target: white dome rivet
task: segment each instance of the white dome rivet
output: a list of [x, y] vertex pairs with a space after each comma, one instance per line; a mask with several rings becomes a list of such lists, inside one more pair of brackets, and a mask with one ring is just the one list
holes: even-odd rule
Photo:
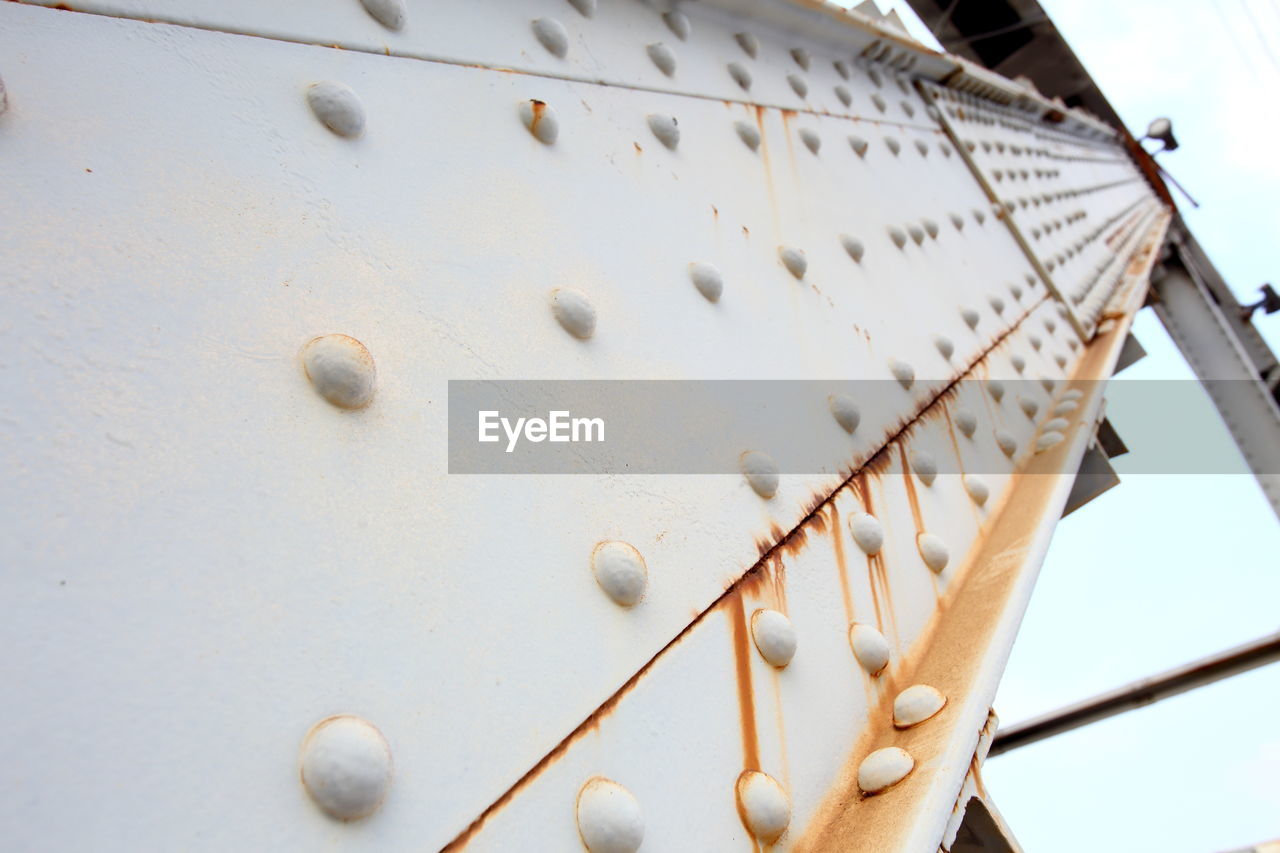
[[837, 423], [847, 432], [851, 433], [855, 431], [860, 421], [860, 411], [852, 397], [843, 393], [830, 395], [828, 399], [829, 408]]
[[390, 30], [398, 30], [402, 28], [406, 19], [406, 12], [404, 0], [361, 0], [362, 4], [370, 16]]
[[938, 335], [933, 338], [935, 346], [944, 359], [950, 359], [954, 352], [954, 344], [947, 336]]
[[663, 74], [669, 77], [674, 76], [676, 65], [675, 56], [671, 49], [661, 43], [655, 43], [647, 46], [646, 50], [652, 62]]
[[1054, 431], [1049, 431], [1041, 434], [1038, 438], [1035, 445], [1035, 451], [1039, 453], [1043, 452], [1063, 441], [1065, 437], [1062, 432]]
[[972, 212], [976, 222], [981, 226], [985, 221], [985, 214], [983, 211], [974, 209]]
[[539, 141], [548, 145], [554, 144], [558, 136], [559, 125], [557, 113], [543, 101], [537, 100], [530, 100], [519, 103], [519, 113], [521, 121], [533, 136]]
[[1081, 399], [1084, 395], [1083, 391], [1077, 388], [1071, 388], [1064, 391], [1062, 398], [1064, 401]]
[[735, 39], [744, 52], [753, 59], [758, 55], [759, 47], [758, 39], [752, 34], [747, 32], [740, 32], [735, 35]]
[[839, 238], [841, 245], [849, 256], [856, 262], [860, 262], [865, 252], [865, 247], [861, 241], [847, 234], [842, 234]]
[[598, 543], [591, 556], [592, 571], [599, 586], [617, 605], [630, 607], [641, 601], [647, 586], [647, 566], [641, 554], [629, 543], [618, 541], [606, 541]]
[[821, 144], [821, 140], [817, 133], [811, 129], [807, 128], [803, 128], [799, 130], [799, 135], [804, 145], [814, 154], [818, 154]]
[[989, 489], [985, 482], [975, 475], [966, 473], [963, 477], [963, 484], [967, 492], [975, 504], [983, 507], [989, 497]]
[[954, 212], [948, 215], [951, 222], [957, 231], [962, 231], [964, 227], [964, 221], [962, 217]]
[[779, 484], [779, 474], [777, 466], [773, 459], [763, 452], [753, 450], [742, 453], [739, 460], [742, 472], [749, 485], [760, 496], [766, 499], [772, 498], [777, 491]]
[[1039, 351], [1043, 344], [1042, 338], [1035, 334], [1029, 334], [1028, 339], [1034, 350]]
[[799, 249], [783, 246], [778, 251], [780, 260], [785, 268], [797, 279], [803, 278], [807, 268], [807, 260], [804, 252]]
[[961, 316], [967, 326], [971, 329], [976, 329], [981, 317], [978, 312], [971, 308], [964, 307], [960, 309]]
[[379, 730], [366, 720], [350, 715], [342, 715], [327, 718], [316, 724], [305, 737], [300, 753], [301, 775], [305, 789], [316, 804], [334, 819], [350, 821], [366, 817], [376, 811], [383, 801], [391, 784], [393, 768], [389, 745]]
[[555, 288], [551, 294], [551, 305], [554, 316], [563, 328], [575, 337], [584, 340], [592, 337], [596, 324], [596, 311], [587, 296], [574, 288]]
[[1071, 398], [1069, 399], [1064, 396], [1064, 400], [1055, 407], [1051, 413], [1055, 416], [1065, 416], [1070, 414], [1078, 408], [1078, 398]]
[[889, 364], [890, 371], [896, 380], [901, 384], [904, 389], [910, 389], [914, 383], [915, 379], [915, 373], [913, 368], [907, 363], [897, 359], [890, 359]]
[[990, 305], [997, 314], [1001, 314], [1005, 308], [1005, 302], [1000, 296], [992, 295], [987, 299]]
[[1067, 358], [1063, 355], [1059, 353], [1054, 355], [1053, 358], [1060, 368], [1065, 368], [1067, 364]]
[[871, 752], [860, 764], [858, 770], [858, 785], [863, 792], [869, 794], [880, 793], [901, 781], [914, 769], [915, 761], [905, 750], [895, 747], [888, 747]]
[[1046, 421], [1043, 425], [1044, 431], [1055, 431], [1062, 432], [1069, 426], [1069, 422], [1066, 418], [1056, 417]]
[[933, 534], [925, 532], [917, 535], [917, 544], [920, 555], [928, 568], [936, 573], [941, 573], [950, 560], [948, 550], [940, 538]]
[[1009, 432], [1002, 430], [995, 431], [995, 441], [1002, 452], [1008, 457], [1013, 457], [1017, 450], [1017, 443], [1015, 438]]
[[852, 96], [849, 90], [844, 85], [838, 85], [833, 88], [837, 96], [837, 97], [844, 106], [847, 107], [851, 106], [852, 100]]
[[938, 472], [938, 468], [936, 460], [932, 454], [924, 450], [914, 450], [909, 454], [910, 466], [925, 486], [931, 486], [935, 480]]
[[589, 18], [593, 17], [597, 7], [597, 0], [567, 0], [583, 17]]
[[1018, 403], [1020, 408], [1029, 419], [1034, 419], [1039, 409], [1039, 404], [1034, 400], [1027, 398], [1019, 398]]
[[1040, 383], [1042, 387], [1046, 392], [1051, 393], [1056, 388], [1057, 382], [1055, 379], [1045, 376], [1040, 377]]
[[330, 334], [313, 338], [302, 348], [301, 357], [304, 371], [317, 393], [333, 405], [347, 409], [358, 409], [367, 406], [373, 398], [376, 386], [376, 369], [373, 358], [365, 346], [354, 338], [340, 334]]
[[850, 135], [848, 139], [852, 148], [859, 157], [864, 157], [869, 146], [866, 140], [858, 136]]
[[615, 782], [603, 777], [594, 777], [586, 782], [579, 793], [576, 804], [577, 825], [582, 841], [590, 853], [634, 853], [642, 844], [644, 833], [644, 819], [639, 803], [627, 789]]
[[918, 245], [922, 245], [925, 237], [924, 231], [920, 227], [913, 225], [908, 225], [907, 228], [908, 233], [913, 241]]
[[669, 29], [682, 41], [687, 40], [691, 31], [691, 26], [689, 18], [681, 12], [673, 10], [664, 13], [663, 18]]
[[891, 654], [889, 643], [880, 631], [870, 625], [855, 623], [850, 626], [849, 639], [855, 657], [864, 669], [873, 676], [880, 674], [889, 662]]
[[723, 291], [723, 280], [722, 275], [716, 267], [708, 263], [694, 262], [689, 265], [690, 278], [697, 289], [707, 300], [714, 303], [718, 301]]
[[1009, 284], [1009, 290], [1011, 294], [1016, 300], [1021, 301], [1023, 294], [1023, 290], [1021, 286], [1017, 284]]
[[661, 114], [651, 114], [647, 119], [648, 126], [656, 138], [669, 149], [675, 150], [679, 143], [680, 137], [677, 120], [673, 116]]
[[883, 546], [884, 538], [883, 526], [875, 517], [867, 513], [857, 513], [850, 516], [848, 522], [851, 534], [858, 547], [867, 555], [876, 555]]
[[809, 70], [811, 65], [811, 54], [804, 48], [799, 47], [791, 49], [790, 53], [794, 61], [804, 70]]
[[797, 637], [793, 626], [788, 617], [778, 611], [769, 609], [759, 609], [752, 615], [751, 628], [754, 642], [761, 656], [771, 665], [779, 668], [786, 667], [794, 656], [797, 646]]
[[787, 81], [795, 93], [801, 98], [807, 97], [808, 91], [807, 83], [798, 75], [794, 74], [787, 74]]
[[353, 90], [344, 84], [332, 81], [322, 81], [309, 86], [306, 96], [308, 104], [316, 117], [333, 132], [343, 137], [354, 138], [362, 134], [365, 127], [365, 114], [359, 98]]
[[[927, 157], [929, 150], [928, 144], [923, 140], [917, 139], [914, 144], [917, 150], [922, 157]], [[903, 107], [904, 107], [904, 111], [908, 109], [910, 105], [904, 102]]]
[[564, 26], [558, 21], [552, 18], [544, 17], [532, 21], [531, 26], [534, 34], [537, 39], [548, 52], [559, 58], [563, 58], [567, 55], [568, 47], [568, 33]]
[[940, 229], [938, 225], [934, 220], [926, 218], [922, 220], [922, 224], [927, 234], [933, 239], [937, 239], [940, 232]]
[[740, 121], [735, 123], [734, 127], [740, 139], [753, 151], [757, 150], [761, 141], [761, 137], [758, 129], [750, 123]]
[[1025, 370], [1026, 362], [1024, 358], [1021, 355], [1013, 354], [1010, 359], [1012, 365], [1017, 372], [1021, 374]]
[[1001, 380], [991, 379], [986, 382], [988, 391], [992, 398], [998, 403], [1002, 400], [1005, 392], [1005, 386]]
[[773, 777], [759, 771], [747, 770], [739, 776], [736, 786], [736, 796], [743, 822], [752, 835], [767, 844], [774, 842], [784, 833], [790, 822], [792, 809], [790, 799], [782, 787]]
[[884, 141], [893, 155], [898, 156], [900, 152], [901, 145], [897, 139], [890, 137], [886, 137]]
[[893, 708], [894, 725], [898, 728], [908, 728], [919, 724], [931, 718], [941, 711], [946, 703], [946, 698], [936, 689], [928, 685], [918, 684], [906, 688], [895, 698]]
[[739, 63], [735, 62], [730, 62], [727, 66], [728, 73], [737, 85], [745, 91], [750, 89], [753, 81], [751, 75], [747, 69]]
[[892, 242], [900, 249], [904, 247], [907, 240], [907, 236], [903, 230], [895, 226], [889, 226], [887, 230]]
[[873, 103], [880, 112], [884, 112], [886, 109], [886, 104], [883, 98], [878, 94], [872, 94], [871, 99]]
[[977, 425], [977, 418], [972, 412], [966, 409], [957, 409], [954, 415], [955, 424], [966, 437], [972, 437], [976, 431]]
[[838, 60], [833, 62], [833, 66], [834, 68], [842, 79], [847, 80], [850, 78], [850, 73], [848, 63]]

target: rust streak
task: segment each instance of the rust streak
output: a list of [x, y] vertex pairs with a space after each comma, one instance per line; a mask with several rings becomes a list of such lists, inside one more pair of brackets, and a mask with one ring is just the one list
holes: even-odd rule
[[727, 603], [731, 623], [743, 750], [743, 766], [745, 770], [760, 770], [758, 739], [755, 716], [754, 697], [751, 669], [751, 649], [752, 643], [747, 626], [744, 602], [740, 592], [735, 592], [733, 600]]
[[902, 464], [904, 481], [917, 535], [926, 532], [922, 519], [922, 515], [911, 469], [909, 462], [905, 443], [899, 443], [898, 449]]
[[844, 608], [846, 616], [846, 622], [851, 623], [855, 621], [855, 614], [847, 571], [847, 565], [838, 507], [834, 501], [830, 503], [831, 523], [830, 529]]

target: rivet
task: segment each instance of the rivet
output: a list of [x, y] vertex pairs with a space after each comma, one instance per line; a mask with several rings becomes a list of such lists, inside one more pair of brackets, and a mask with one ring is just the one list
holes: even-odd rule
[[859, 240], [847, 234], [841, 234], [839, 238], [842, 246], [850, 257], [856, 262], [860, 262], [864, 254], [865, 249], [863, 243]]
[[694, 262], [689, 264], [690, 277], [697, 290], [710, 302], [717, 302], [723, 292], [723, 278], [721, 273], [715, 266], [708, 263]]
[[1020, 408], [1029, 419], [1034, 419], [1039, 409], [1039, 404], [1034, 400], [1027, 398], [1019, 398], [1018, 403]]
[[954, 351], [954, 343], [948, 338], [941, 335], [934, 336], [934, 343], [940, 354], [946, 359], [950, 359]]
[[777, 466], [773, 459], [763, 452], [753, 450], [744, 452], [739, 458], [740, 468], [747, 482], [756, 493], [763, 498], [770, 499], [776, 494], [779, 483], [779, 474]]
[[1028, 274], [1024, 274], [1024, 278], [1026, 282], [1029, 287], [1035, 287], [1036, 279], [1032, 274]]
[[1017, 450], [1017, 443], [1015, 438], [1009, 432], [1002, 430], [996, 430], [995, 435], [996, 442], [1002, 452], [1008, 457], [1012, 458], [1015, 454]]
[[911, 468], [925, 486], [931, 486], [935, 480], [938, 472], [938, 466], [936, 460], [932, 454], [924, 450], [913, 450], [909, 455]]
[[761, 141], [761, 137], [758, 129], [750, 123], [743, 121], [735, 122], [734, 127], [740, 139], [753, 151], [757, 150]]
[[556, 288], [551, 293], [551, 305], [554, 316], [564, 329], [577, 338], [585, 340], [593, 335], [596, 324], [596, 311], [587, 296], [580, 291], [572, 288]]
[[376, 369], [372, 356], [364, 345], [354, 338], [340, 334], [328, 334], [311, 339], [302, 349], [301, 356], [304, 371], [318, 394], [332, 404], [344, 409], [358, 409], [367, 406], [373, 398], [376, 386]]
[[647, 122], [651, 131], [658, 140], [669, 149], [675, 150], [680, 140], [680, 134], [677, 121], [673, 116], [662, 114], [652, 114], [647, 117]]
[[891, 650], [888, 642], [881, 632], [871, 625], [855, 623], [849, 629], [849, 640], [854, 654], [860, 665], [872, 676], [880, 674], [889, 663]]
[[554, 144], [558, 136], [558, 115], [555, 110], [540, 100], [528, 100], [520, 103], [519, 112], [521, 120], [532, 135], [541, 142], [548, 145]]
[[954, 413], [954, 421], [956, 425], [966, 437], [971, 437], [975, 434], [977, 426], [977, 419], [975, 415], [967, 409], [961, 408]]
[[893, 155], [898, 156], [901, 148], [899, 141], [895, 138], [891, 137], [885, 137], [885, 143]]
[[590, 853], [634, 853], [641, 845], [644, 835], [644, 819], [639, 803], [626, 788], [609, 779], [597, 776], [587, 781], [579, 792], [576, 804], [576, 816], [579, 833], [584, 844]]
[[1040, 453], [1045, 451], [1064, 440], [1065, 437], [1063, 433], [1056, 431], [1049, 431], [1041, 434], [1038, 438], [1035, 445], [1035, 452]]
[[778, 611], [770, 609], [758, 609], [753, 613], [751, 621], [752, 636], [757, 649], [766, 662], [775, 667], [780, 668], [786, 667], [794, 656], [797, 646], [797, 638], [793, 625], [787, 616]]
[[372, 17], [385, 27], [391, 30], [398, 30], [403, 27], [406, 17], [406, 10], [403, 0], [361, 0], [362, 4], [368, 13]]
[[806, 147], [814, 154], [818, 154], [821, 144], [821, 140], [817, 133], [811, 129], [807, 128], [803, 128], [799, 130], [799, 136]]
[[901, 729], [909, 728], [924, 722], [938, 714], [946, 704], [946, 698], [935, 688], [921, 683], [909, 687], [898, 694], [893, 703], [893, 715], [895, 727]]
[[933, 220], [928, 218], [922, 219], [922, 224], [925, 230], [932, 239], [937, 239], [940, 230], [938, 224]]
[[341, 821], [351, 821], [366, 817], [376, 811], [384, 800], [391, 783], [393, 770], [390, 748], [382, 733], [368, 721], [352, 715], [339, 715], [322, 720], [309, 731], [302, 744], [300, 758], [302, 783], [313, 801], [330, 816]]
[[663, 14], [663, 18], [668, 27], [680, 40], [685, 41], [689, 37], [691, 30], [691, 26], [689, 18], [684, 14], [676, 10], [672, 10]]
[[811, 65], [811, 54], [804, 48], [799, 47], [791, 49], [790, 53], [793, 59], [803, 70], [808, 71]]
[[568, 33], [564, 26], [558, 21], [552, 18], [544, 17], [532, 21], [532, 29], [536, 38], [548, 52], [559, 58], [563, 58], [567, 55], [568, 47]]
[[1073, 401], [1081, 399], [1084, 395], [1083, 391], [1077, 388], [1071, 388], [1063, 392], [1062, 399], [1065, 401]]
[[778, 249], [779, 258], [785, 268], [797, 279], [803, 278], [807, 268], [807, 260], [804, 252], [796, 248], [783, 246]]
[[974, 309], [963, 306], [960, 310], [961, 317], [968, 327], [975, 330], [980, 320], [980, 314]]
[[363, 107], [356, 93], [349, 87], [344, 84], [332, 81], [322, 81], [309, 86], [306, 96], [308, 104], [315, 116], [333, 132], [343, 137], [354, 138], [362, 135], [365, 125], [365, 115]]
[[874, 68], [870, 68], [866, 72], [869, 79], [878, 87], [882, 86], [882, 79], [879, 73]]
[[1041, 376], [1040, 383], [1046, 392], [1052, 392], [1056, 386], [1057, 381], [1047, 376]]
[[949, 555], [948, 550], [940, 538], [933, 534], [925, 532], [917, 535], [917, 545], [919, 553], [926, 566], [935, 573], [942, 573], [949, 561]]
[[975, 219], [979, 225], [983, 224], [985, 220], [985, 214], [983, 211], [974, 209], [972, 212]]
[[1060, 368], [1066, 368], [1068, 360], [1065, 356], [1059, 353], [1053, 356], [1054, 360]]
[[1066, 418], [1056, 417], [1046, 421], [1043, 425], [1044, 431], [1054, 431], [1061, 432], [1068, 428], [1069, 422]]
[[808, 91], [807, 83], [799, 76], [795, 74], [787, 74], [787, 80], [792, 89], [799, 97], [803, 98], [807, 97]]
[[1043, 321], [1043, 325], [1050, 334], [1054, 333], [1056, 329], [1056, 322], [1051, 318], [1045, 318]]
[[908, 225], [907, 228], [908, 233], [913, 241], [919, 246], [923, 243], [925, 236], [923, 229], [914, 225]]
[[674, 76], [676, 65], [676, 59], [674, 53], [665, 45], [661, 43], [654, 43], [647, 46], [646, 50], [652, 62], [663, 74], [669, 77]]
[[906, 234], [899, 228], [895, 226], [888, 226], [887, 231], [893, 243], [900, 249], [904, 247], [907, 240]]
[[[915, 111], [914, 107], [908, 101], [904, 101], [900, 104], [904, 112], [909, 118], [914, 117]], [[927, 153], [927, 145], [922, 142], [918, 142], [917, 145], [922, 148], [922, 155]]]
[[1005, 388], [1003, 382], [997, 379], [989, 379], [986, 384], [988, 391], [994, 400], [998, 403], [1002, 400], [1005, 392]]
[[889, 361], [890, 371], [896, 380], [901, 384], [904, 389], [910, 389], [914, 383], [915, 379], [915, 373], [911, 365], [892, 357]]
[[1000, 296], [992, 295], [988, 297], [988, 301], [994, 311], [998, 314], [1002, 314], [1005, 307], [1005, 302]]
[[878, 94], [872, 94], [871, 99], [873, 103], [880, 112], [884, 112], [886, 109], [886, 104], [883, 98]]
[[1021, 355], [1013, 354], [1010, 359], [1012, 365], [1016, 371], [1020, 374], [1025, 370], [1026, 364], [1025, 360]]
[[1043, 342], [1039, 336], [1035, 334], [1030, 334], [1028, 339], [1034, 349], [1038, 351], [1041, 349]]
[[875, 517], [867, 513], [857, 513], [849, 516], [848, 525], [852, 536], [855, 542], [864, 553], [870, 556], [877, 554], [883, 546], [884, 538], [883, 526]]
[[850, 76], [850, 72], [848, 64], [843, 61], [838, 60], [833, 62], [833, 66], [840, 77], [845, 80], [848, 80]]
[[744, 91], [749, 90], [752, 84], [752, 76], [745, 67], [736, 62], [730, 62], [727, 66], [728, 73], [731, 77]]
[[736, 796], [740, 814], [746, 827], [754, 837], [768, 844], [778, 839], [788, 827], [792, 810], [790, 799], [783, 788], [772, 776], [756, 770], [747, 770], [740, 775], [736, 784]]
[[1016, 300], [1021, 301], [1023, 294], [1023, 289], [1018, 284], [1009, 284], [1009, 290], [1011, 294]]
[[859, 789], [868, 794], [876, 794], [888, 789], [902, 780], [914, 770], [915, 762], [909, 753], [899, 747], [887, 747], [872, 752], [860, 763], [857, 776]]
[[948, 158], [952, 156], [952, 151], [951, 147], [945, 142], [939, 142], [938, 145], [939, 149], [943, 154], [944, 156]]
[[971, 474], [964, 474], [962, 480], [966, 491], [974, 502], [980, 506], [984, 505], [989, 496], [989, 489], [985, 482], [975, 475]]
[[749, 56], [754, 59], [758, 55], [759, 47], [759, 43], [757, 38], [753, 34], [745, 32], [740, 32], [735, 35], [735, 39], [743, 51]]
[[842, 85], [838, 85], [834, 87], [835, 93], [842, 104], [846, 107], [851, 106], [852, 100], [852, 95], [846, 87]]
[[1064, 401], [1058, 404], [1053, 410], [1053, 416], [1067, 416], [1078, 408], [1078, 403], [1076, 399], [1064, 399]]
[[855, 152], [860, 157], [865, 157], [865, 154], [868, 148], [868, 144], [866, 140], [860, 137], [853, 135], [848, 137], [851, 146]]
[[839, 393], [828, 396], [829, 409], [837, 422], [846, 432], [851, 433], [855, 431], [860, 422], [860, 410], [851, 396], [847, 394]]
[[647, 566], [641, 554], [630, 544], [620, 541], [604, 541], [596, 545], [591, 558], [592, 571], [599, 586], [615, 603], [623, 607], [630, 607], [641, 601], [647, 586]]
[[962, 217], [954, 213], [948, 214], [951, 222], [957, 231], [962, 231], [964, 227], [964, 221]]
[[597, 0], [568, 0], [569, 4], [575, 8], [580, 14], [587, 18], [592, 18], [597, 8]]

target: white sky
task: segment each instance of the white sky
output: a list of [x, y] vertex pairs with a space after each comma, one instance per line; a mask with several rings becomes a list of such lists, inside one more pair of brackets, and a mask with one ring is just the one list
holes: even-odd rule
[[[1113, 423], [1133, 453], [1115, 460], [1123, 483], [1060, 524], [995, 703], [1002, 720], [1009, 724], [1276, 630], [1280, 623], [1280, 527], [1250, 476], [1125, 475], [1125, 467], [1138, 467], [1152, 430], [1177, 430], [1181, 413], [1171, 413], [1167, 423], [1114, 413]], [[989, 760], [983, 771], [989, 790], [1027, 853], [1134, 851], [1213, 853], [1280, 838], [1280, 665], [1273, 665]], [[1280, 91], [1280, 0], [1040, 0], [1122, 118], [1138, 136], [1154, 116], [1169, 115], [1182, 148], [1159, 159], [1203, 206], [1182, 210], [1197, 237], [1243, 301], [1254, 300], [1258, 284], [1279, 279], [1273, 252], [1280, 234], [1280, 116], [1273, 93]], [[1121, 375], [1128, 379], [1193, 378], [1153, 313], [1144, 310], [1134, 329], [1150, 356]], [[1280, 315], [1255, 320], [1274, 348], [1280, 347]], [[885, 12], [894, 7], [913, 29], [919, 24], [903, 0], [879, 0]], [[1231, 443], [1224, 426], [1217, 440]]]

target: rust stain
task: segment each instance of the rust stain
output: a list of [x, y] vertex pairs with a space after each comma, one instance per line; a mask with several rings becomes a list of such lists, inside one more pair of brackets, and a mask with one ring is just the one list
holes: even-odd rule
[[912, 473], [909, 462], [906, 448], [904, 443], [898, 442], [898, 449], [902, 464], [904, 481], [917, 535], [926, 532], [923, 522], [918, 498]]
[[839, 513], [836, 502], [832, 501], [830, 505], [831, 521], [830, 529], [845, 613], [847, 623], [855, 622], [855, 612], [847, 572], [847, 565]]
[[719, 217], [719, 213], [718, 209], [716, 205], [712, 204], [711, 209], [713, 213], [713, 217], [718, 223]]
[[537, 129], [546, 111], [546, 103], [535, 99], [531, 101], [533, 116], [529, 126], [529, 131], [536, 137], [537, 133]]
[[638, 142], [633, 142], [634, 150], [638, 155], [643, 153], [643, 149]]
[[958, 471], [962, 476], [965, 472], [963, 458], [958, 441], [955, 433], [955, 429], [950, 412], [950, 408], [945, 399], [941, 404], [941, 411], [946, 421], [948, 435], [956, 457], [958, 467]]
[[731, 623], [742, 740], [744, 770], [760, 770], [758, 739], [751, 669], [751, 651], [752, 641], [748, 631], [745, 607], [741, 592], [735, 592], [726, 605]]

